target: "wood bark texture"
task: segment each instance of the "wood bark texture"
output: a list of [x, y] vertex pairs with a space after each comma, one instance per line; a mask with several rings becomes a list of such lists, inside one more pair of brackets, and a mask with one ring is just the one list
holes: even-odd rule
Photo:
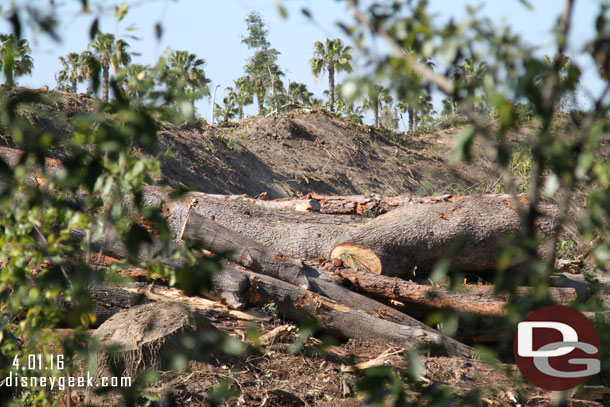
[[[391, 276], [407, 276], [415, 270], [429, 273], [439, 261], [449, 257], [451, 261], [450, 271], [474, 271], [495, 269], [497, 262], [498, 244], [510, 235], [519, 233], [520, 229], [519, 217], [509, 196], [505, 195], [452, 196], [441, 202], [406, 206], [383, 215], [356, 227], [348, 229], [335, 243], [327, 256], [331, 259], [339, 258], [348, 267]], [[551, 233], [555, 224], [556, 208], [552, 205], [543, 205], [540, 209], [547, 215], [539, 220], [537, 227], [544, 233]], [[455, 250], [455, 246], [460, 246], [459, 251]]]
[[[337, 269], [334, 274], [346, 280], [350, 288], [367, 296], [386, 301], [396, 301], [405, 303], [407, 309], [409, 304], [416, 304], [432, 309], [451, 308], [457, 311], [468, 312], [492, 316], [501, 316], [505, 314], [504, 309], [506, 302], [504, 298], [494, 296], [494, 287], [490, 285], [467, 285], [456, 291], [450, 291], [443, 287], [419, 284], [415, 282], [391, 277], [377, 275], [369, 272], [350, 269]], [[550, 287], [549, 292], [552, 299], [558, 304], [566, 305], [577, 297], [576, 292], [573, 288], [564, 288]], [[520, 287], [516, 293], [521, 296], [534, 292], [531, 287]]]

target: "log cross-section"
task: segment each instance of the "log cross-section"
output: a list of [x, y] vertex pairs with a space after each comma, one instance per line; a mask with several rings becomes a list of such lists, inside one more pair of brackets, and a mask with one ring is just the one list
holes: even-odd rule
[[[329, 251], [328, 257], [341, 259], [347, 266], [389, 276], [407, 276], [415, 270], [428, 273], [440, 260], [450, 257], [452, 271], [469, 271], [490, 270], [496, 268], [498, 246], [501, 241], [512, 234], [518, 234], [521, 228], [519, 216], [509, 196], [505, 195], [453, 196], [442, 202], [409, 205], [392, 211], [360, 225], [346, 230]], [[554, 228], [556, 209], [553, 205], [541, 205], [540, 211], [545, 215], [538, 220], [537, 228], [548, 235]], [[454, 250], [456, 246], [460, 246], [459, 251]]]

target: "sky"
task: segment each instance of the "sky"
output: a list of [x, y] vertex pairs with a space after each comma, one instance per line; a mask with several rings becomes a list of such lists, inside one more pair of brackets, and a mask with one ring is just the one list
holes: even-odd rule
[[[114, 20], [113, 7], [123, 1], [91, 0], [92, 14], [79, 13], [80, 0], [55, 0], [55, 4], [61, 4], [61, 18], [58, 31], [61, 38], [59, 43], [39, 34], [26, 31], [25, 36], [30, 40], [34, 62], [34, 74], [17, 79], [21, 86], [36, 88], [46, 85], [53, 89], [56, 85], [54, 75], [60, 69], [59, 56], [72, 52], [81, 52], [87, 48], [89, 27], [96, 16], [100, 16], [100, 29], [123, 38], [134, 34], [139, 40], [127, 38], [132, 50], [141, 54], [133, 59], [134, 63], [153, 64], [168, 46], [175, 50], [187, 50], [206, 60], [205, 73], [212, 80], [211, 89], [220, 84], [215, 102], [222, 100], [225, 87], [232, 85], [232, 81], [243, 74], [243, 67], [250, 52], [240, 40], [247, 30], [243, 19], [253, 10], [261, 13], [268, 25], [270, 42], [280, 53], [279, 64], [289, 80], [306, 83], [319, 99], [328, 85], [327, 77], [315, 80], [310, 71], [309, 60], [312, 56], [314, 42], [337, 37], [349, 42], [335, 23], [339, 21], [351, 21], [345, 2], [328, 0], [282, 0], [289, 16], [284, 20], [277, 9], [278, 0], [228, 0], [216, 1], [194, 0], [129, 0], [130, 9], [126, 18], [117, 25]], [[440, 22], [453, 18], [459, 20], [464, 17], [467, 5], [482, 6], [480, 14], [488, 16], [499, 26], [508, 25], [528, 42], [539, 46], [542, 54], [553, 54], [551, 30], [556, 24], [564, 2], [553, 0], [530, 0], [534, 8], [530, 11], [517, 0], [474, 1], [470, 0], [430, 0], [430, 10], [436, 13]], [[569, 43], [571, 50], [580, 50], [593, 35], [593, 25], [599, 2], [595, 0], [576, 1], [572, 32]], [[577, 61], [583, 67], [582, 95], [595, 94], [601, 87], [601, 82], [589, 57]], [[197, 103], [198, 115], [210, 120], [210, 103], [207, 99]], [[164, 32], [160, 42], [155, 38], [154, 27], [158, 21], [163, 25]], [[0, 32], [10, 32], [10, 27], [3, 18], [0, 22]], [[311, 11], [313, 20], [306, 18], [300, 11], [304, 6]], [[33, 0], [45, 6], [48, 0]], [[26, 4], [28, 0], [14, 0], [19, 4]], [[128, 31], [131, 26], [137, 27], [136, 31]], [[252, 106], [248, 112], [255, 113]]]

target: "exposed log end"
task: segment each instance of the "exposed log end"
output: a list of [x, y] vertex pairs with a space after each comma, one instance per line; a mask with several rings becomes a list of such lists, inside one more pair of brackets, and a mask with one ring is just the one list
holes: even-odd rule
[[366, 271], [377, 274], [382, 274], [382, 264], [380, 259], [374, 251], [351, 243], [341, 243], [332, 249], [329, 256], [330, 260], [339, 259], [347, 267], [359, 270]]

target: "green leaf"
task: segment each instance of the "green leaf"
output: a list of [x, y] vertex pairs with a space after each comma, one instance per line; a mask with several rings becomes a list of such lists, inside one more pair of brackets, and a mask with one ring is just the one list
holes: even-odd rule
[[128, 6], [126, 2], [122, 2], [119, 6], [115, 6], [115, 13], [114, 13], [116, 22], [119, 22], [124, 19], [128, 12]]
[[97, 17], [93, 22], [90, 27], [89, 34], [91, 40], [94, 40], [96, 36], [99, 31], [99, 20]]
[[471, 160], [471, 151], [475, 136], [476, 132], [475, 127], [471, 125], [465, 128], [457, 137], [455, 146], [451, 153], [450, 162], [452, 164], [456, 164], [464, 158], [467, 162]]
[[158, 21], [155, 25], [155, 36], [157, 40], [160, 40], [162, 38], [163, 34], [163, 27], [161, 23], [159, 22]]
[[276, 5], [277, 8], [279, 13], [282, 18], [282, 19], [286, 19], [288, 16], [287, 10], [286, 9], [282, 4], [278, 2]]

